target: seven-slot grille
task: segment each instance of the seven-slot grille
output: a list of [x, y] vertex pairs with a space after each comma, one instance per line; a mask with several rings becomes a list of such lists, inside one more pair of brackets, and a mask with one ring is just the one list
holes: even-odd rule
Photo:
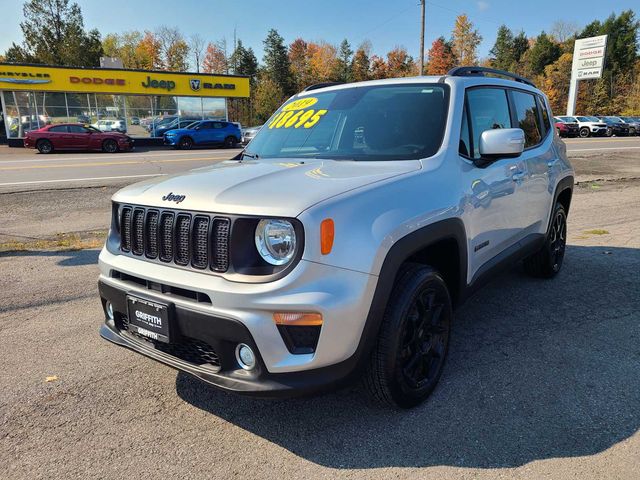
[[188, 266], [203, 270], [208, 268], [217, 272], [226, 272], [229, 266], [229, 242], [230, 218], [130, 206], [122, 206], [120, 214], [121, 251], [128, 253], [182, 266]]

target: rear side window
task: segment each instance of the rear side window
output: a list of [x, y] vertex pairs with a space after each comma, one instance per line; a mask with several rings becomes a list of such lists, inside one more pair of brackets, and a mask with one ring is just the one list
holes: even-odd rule
[[531, 147], [540, 143], [542, 139], [542, 131], [540, 123], [540, 118], [535, 98], [532, 94], [514, 90], [512, 92], [516, 118], [517, 122], [517, 126], [523, 130], [525, 135], [525, 148]]
[[546, 103], [543, 97], [539, 95], [538, 97], [540, 108], [542, 114], [542, 118], [545, 129], [545, 132], [550, 130], [551, 129], [550, 118], [549, 113], [547, 109]]
[[511, 128], [511, 124], [509, 107], [506, 90], [499, 88], [476, 88], [467, 91], [467, 102], [469, 119], [471, 124], [473, 151], [472, 158], [480, 158], [479, 145], [479, 140], [482, 133], [487, 130], [502, 128]]
[[72, 126], [68, 126], [70, 134], [71, 133], [87, 133], [88, 131], [87, 129], [81, 126], [75, 125], [70, 125]]
[[56, 126], [49, 129], [49, 132], [58, 133], [67, 133], [67, 126]]

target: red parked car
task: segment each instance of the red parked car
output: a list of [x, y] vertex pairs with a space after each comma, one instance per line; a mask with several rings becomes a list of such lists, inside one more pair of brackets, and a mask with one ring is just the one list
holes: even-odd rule
[[36, 130], [26, 132], [24, 142], [25, 148], [37, 148], [39, 152], [44, 154], [53, 152], [55, 150], [90, 150], [103, 151], [109, 153], [115, 153], [119, 151], [127, 151], [133, 149], [133, 139], [124, 134], [115, 132], [103, 132], [92, 127], [79, 124], [57, 124], [46, 126]]
[[560, 137], [575, 137], [579, 136], [579, 123], [565, 121], [558, 117], [554, 117], [555, 126], [557, 130]]

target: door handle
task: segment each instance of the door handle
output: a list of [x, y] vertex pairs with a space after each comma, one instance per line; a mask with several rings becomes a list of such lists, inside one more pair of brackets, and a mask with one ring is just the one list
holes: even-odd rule
[[523, 172], [519, 172], [512, 175], [512, 180], [517, 183], [521, 183], [525, 176], [525, 173]]

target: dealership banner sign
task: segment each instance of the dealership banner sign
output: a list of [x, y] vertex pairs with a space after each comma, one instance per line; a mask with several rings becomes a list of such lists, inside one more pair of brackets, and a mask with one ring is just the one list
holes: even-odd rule
[[207, 97], [249, 97], [249, 77], [185, 73], [115, 69], [90, 69], [8, 64], [0, 64], [0, 90], [15, 90], [117, 94], [139, 94]]
[[602, 74], [606, 47], [607, 35], [599, 36], [581, 39], [575, 41], [572, 69], [572, 77], [580, 80], [587, 79], [600, 78]]

